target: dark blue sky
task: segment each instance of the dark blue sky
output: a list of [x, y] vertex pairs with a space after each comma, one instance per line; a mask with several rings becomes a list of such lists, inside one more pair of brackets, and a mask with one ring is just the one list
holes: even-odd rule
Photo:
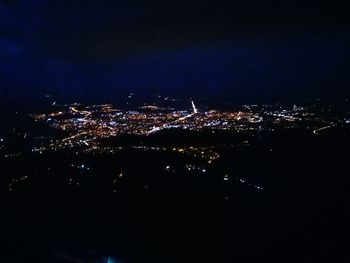
[[335, 1], [324, 4], [313, 1], [214, 1], [179, 0], [167, 1], [111, 1], [19, 0], [15, 1], [0, 1], [0, 95], [2, 100], [35, 100], [49, 94], [64, 100], [75, 100], [97, 98], [103, 100], [117, 99], [128, 92], [171, 95], [181, 97], [207, 96], [220, 99], [248, 101], [307, 98], [312, 97], [341, 98], [349, 95], [350, 73], [350, 35], [346, 1]]

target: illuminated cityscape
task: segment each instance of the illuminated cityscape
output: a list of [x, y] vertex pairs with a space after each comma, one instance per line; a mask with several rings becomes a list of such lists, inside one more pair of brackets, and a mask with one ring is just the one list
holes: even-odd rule
[[[272, 105], [248, 105], [236, 106], [234, 111], [222, 110], [203, 106], [198, 109], [193, 100], [185, 102], [177, 110], [169, 101], [173, 102], [177, 99], [164, 98], [165, 104], [161, 105], [144, 103], [134, 109], [123, 109], [112, 104], [94, 105], [73, 104], [60, 105], [55, 102], [50, 106], [48, 111], [43, 113], [33, 113], [29, 115], [29, 122], [40, 127], [53, 129], [46, 135], [41, 134], [40, 129], [36, 135], [29, 135], [29, 131], [12, 129], [8, 134], [9, 138], [1, 137], [0, 148], [4, 159], [14, 160], [29, 155], [37, 156], [57, 153], [66, 156], [114, 156], [118, 158], [129, 151], [136, 153], [173, 155], [186, 159], [179, 161], [171, 160], [158, 162], [163, 173], [177, 175], [189, 173], [211, 174], [221, 159], [235, 152], [248, 152], [252, 149], [266, 137], [285, 132], [302, 132], [315, 138], [335, 129], [347, 129], [349, 124], [349, 112], [338, 112], [333, 106], [320, 107], [314, 104], [303, 106], [292, 105], [288, 106], [280, 104]], [[240, 183], [261, 191], [265, 188], [261, 184], [253, 182], [243, 176], [228, 175], [232, 169], [229, 163], [218, 170], [223, 183], [234, 182]], [[13, 136], [31, 142], [30, 152], [9, 150], [5, 142], [13, 140]], [[68, 173], [90, 174], [92, 166], [82, 161], [72, 161], [67, 164]], [[33, 174], [27, 173], [11, 179], [6, 190], [15, 191], [18, 185], [24, 185], [30, 182], [37, 171]], [[69, 175], [66, 181], [68, 185], [83, 186], [82, 178]], [[110, 184], [115, 185], [120, 179], [121, 175], [125, 174], [121, 165], [117, 172], [118, 176], [111, 179]], [[263, 146], [269, 154], [274, 150], [272, 145]], [[111, 187], [110, 191], [115, 192], [115, 188]], [[47, 166], [48, 171], [54, 168]]]
[[239, 111], [231, 111], [207, 110], [198, 112], [192, 100], [193, 110], [173, 110], [169, 108], [161, 108], [154, 105], [145, 105], [136, 110], [121, 110], [110, 104], [87, 106], [77, 104], [62, 106], [55, 106], [59, 111], [41, 114], [32, 114], [31, 117], [37, 122], [42, 122], [54, 128], [66, 132], [64, 138], [56, 139], [52, 138], [52, 143], [31, 149], [36, 152], [42, 152], [48, 150], [55, 150], [79, 147], [88, 152], [103, 151], [100, 141], [104, 138], [114, 137], [124, 135], [131, 135], [148, 136], [167, 129], [176, 129], [200, 132], [213, 132], [228, 131], [246, 133], [257, 133], [265, 131], [273, 131], [278, 128], [289, 129], [301, 128], [312, 132], [316, 135], [326, 129], [347, 124], [347, 119], [343, 119], [338, 116], [334, 116], [327, 118], [320, 118], [316, 109], [294, 106], [287, 108], [280, 106], [265, 105], [261, 106], [255, 105], [243, 105]]
[[2, 0], [0, 8], [0, 263], [253, 263], [258, 262], [279, 263], [350, 262], [349, 236], [343, 224], [350, 215], [347, 203], [350, 138], [350, 1], [332, 1], [190, 0], [150, 1], [84, 0], [65, 1], [53, 0]]
[[[349, 134], [350, 114], [347, 101], [339, 105], [324, 104], [316, 100], [301, 105], [276, 103], [272, 104], [216, 105], [212, 106], [204, 100], [182, 100], [161, 96], [138, 103], [132, 102], [133, 95], [129, 95], [125, 104], [61, 104], [54, 101], [37, 111], [23, 112], [14, 111], [9, 113], [12, 120], [0, 134], [0, 161], [5, 175], [1, 180], [4, 194], [33, 195], [27, 202], [22, 197], [13, 208], [20, 207], [26, 202], [31, 207], [34, 196], [44, 196], [62, 205], [61, 200], [66, 200], [62, 212], [67, 208], [78, 211], [61, 214], [68, 217], [72, 213], [82, 220], [81, 213], [86, 214], [103, 225], [104, 219], [95, 219], [117, 203], [121, 206], [127, 203], [127, 209], [152, 209], [152, 214], [146, 213], [158, 225], [166, 222], [159, 222], [163, 209], [175, 209], [177, 213], [167, 210], [170, 216], [180, 221], [183, 209], [194, 218], [199, 221], [207, 216], [207, 207], [214, 211], [219, 210], [228, 213], [230, 220], [245, 225], [247, 209], [252, 211], [250, 218], [256, 218], [264, 214], [264, 210], [275, 209], [271, 214], [277, 216], [284, 202], [296, 202], [302, 207], [310, 190], [326, 184], [327, 188], [318, 188], [323, 191], [338, 182], [331, 179], [333, 173], [341, 174], [345, 156], [335, 150], [345, 146]], [[269, 217], [260, 223], [241, 230], [238, 235], [242, 238], [249, 232], [267, 234], [263, 224], [270, 224], [265, 220], [273, 220]], [[69, 258], [101, 258], [101, 256], [79, 251], [85, 256], [71, 254]], [[236, 233], [237, 228], [227, 221], [222, 227]], [[117, 236], [121, 229], [111, 227], [112, 222], [107, 224], [108, 230], [112, 229]], [[119, 223], [121, 214], [117, 210], [112, 218]], [[236, 211], [240, 211], [242, 218], [236, 219]], [[66, 259], [64, 255], [58, 254], [55, 258]], [[135, 227], [124, 221], [121, 225]], [[131, 230], [127, 227], [125, 240]], [[74, 225], [69, 231], [81, 228]], [[212, 218], [215, 222], [217, 214], [213, 213]], [[307, 168], [308, 176], [301, 170]], [[301, 191], [303, 198], [297, 199]], [[119, 255], [106, 251], [105, 254]], [[100, 201], [94, 206], [95, 199]]]

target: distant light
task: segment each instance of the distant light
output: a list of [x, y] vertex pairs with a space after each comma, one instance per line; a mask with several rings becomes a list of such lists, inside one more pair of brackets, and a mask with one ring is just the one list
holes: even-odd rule
[[198, 111], [193, 101], [191, 101], [192, 106], [194, 114], [197, 114], [198, 112]]

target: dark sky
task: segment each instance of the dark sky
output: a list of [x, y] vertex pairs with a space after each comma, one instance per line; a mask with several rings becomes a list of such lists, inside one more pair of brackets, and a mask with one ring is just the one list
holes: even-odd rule
[[213, 98], [244, 101], [307, 98], [311, 97], [340, 98], [349, 95], [350, 73], [350, 38], [349, 1], [261, 1], [255, 0], [226, 1], [186, 0], [141, 1], [37, 0], [0, 1], [0, 95], [2, 100], [35, 100], [49, 94], [63, 100], [80, 100], [93, 98], [105, 100], [116, 99], [128, 92], [170, 95], [185, 97], [207, 96]]

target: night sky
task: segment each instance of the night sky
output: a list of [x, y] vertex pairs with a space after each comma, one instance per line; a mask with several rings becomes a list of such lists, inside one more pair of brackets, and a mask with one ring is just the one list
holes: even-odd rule
[[331, 98], [342, 98], [349, 95], [350, 73], [350, 36], [349, 1], [330, 1], [326, 2], [298, 0], [290, 1], [255, 0], [223, 1], [190, 0], [144, 1], [32, 0], [2, 1], [0, 3], [0, 100], [5, 101], [32, 101], [51, 95], [60, 100], [82, 100], [86, 99], [115, 100], [129, 92], [144, 94], [161, 94], [187, 98], [200, 96], [241, 102], [305, 99], [312, 97]]

